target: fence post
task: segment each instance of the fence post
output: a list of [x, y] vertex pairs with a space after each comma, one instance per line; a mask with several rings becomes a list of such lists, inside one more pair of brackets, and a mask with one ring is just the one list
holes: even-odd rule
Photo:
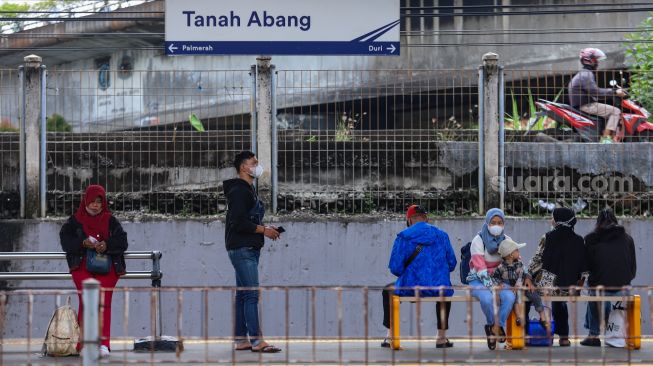
[[259, 162], [267, 171], [257, 180], [258, 188], [258, 194], [265, 204], [269, 211], [272, 207], [271, 200], [271, 182], [272, 160], [272, 76], [273, 68], [271, 64], [271, 57], [265, 56], [257, 57], [257, 97], [256, 101], [257, 107], [257, 157]]
[[499, 166], [500, 162], [499, 125], [499, 114], [504, 112], [499, 110], [499, 69], [498, 64], [499, 56], [495, 53], [487, 53], [482, 56], [483, 66], [483, 78], [482, 82], [483, 94], [483, 125], [478, 128], [482, 128], [483, 148], [483, 162], [479, 162], [483, 168], [484, 184], [483, 211], [490, 208], [502, 206], [500, 200], [500, 175]]
[[41, 150], [45, 148], [45, 135], [43, 119], [45, 115], [43, 108], [42, 93], [45, 87], [43, 75], [45, 68], [41, 66], [42, 58], [36, 55], [29, 55], [24, 57], [25, 64], [22, 70], [22, 103], [20, 131], [21, 137], [21, 159], [20, 163], [24, 165], [20, 179], [21, 189], [21, 199], [25, 199], [21, 206], [21, 218], [36, 218], [44, 214], [41, 204], [41, 163], [41, 159], [45, 157]]
[[92, 278], [83, 281], [82, 301], [84, 306], [83, 319], [83, 339], [82, 358], [83, 366], [89, 366], [98, 365], [100, 340], [99, 335], [99, 308], [100, 282]]

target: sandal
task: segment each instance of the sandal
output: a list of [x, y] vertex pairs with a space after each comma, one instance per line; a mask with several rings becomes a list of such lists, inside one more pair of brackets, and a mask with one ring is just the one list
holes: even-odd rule
[[391, 346], [390, 340], [389, 338], [385, 338], [381, 344], [381, 347], [386, 348], [390, 348]]
[[445, 339], [445, 341], [441, 343], [437, 343], [436, 341], [436, 348], [449, 348], [453, 347], [453, 343], [448, 340], [449, 339]]
[[281, 349], [272, 345], [266, 345], [259, 348], [257, 349], [253, 347], [251, 349], [252, 352], [259, 353], [276, 353], [281, 352]]
[[493, 325], [485, 325], [485, 331], [487, 338], [487, 344], [489, 349], [491, 350], [495, 350], [496, 346], [496, 339], [492, 330]]
[[235, 346], [234, 349], [236, 351], [244, 351], [251, 350], [252, 348], [251, 344], [246, 346]]
[[517, 326], [521, 326], [522, 324], [522, 319], [519, 317], [518, 316], [515, 320], [515, 322]]
[[499, 327], [499, 335], [498, 342], [501, 343], [505, 343], [506, 341], [506, 335], [505, 331], [503, 327]]

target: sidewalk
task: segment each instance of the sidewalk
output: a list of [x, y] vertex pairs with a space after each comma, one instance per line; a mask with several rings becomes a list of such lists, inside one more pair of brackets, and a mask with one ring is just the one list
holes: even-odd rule
[[[613, 364], [653, 365], [653, 340], [643, 340], [641, 350], [633, 351], [605, 347], [599, 348], [584, 347], [577, 345], [578, 339], [570, 348], [539, 348], [534, 347], [519, 351], [508, 351], [499, 347], [494, 351], [488, 350], [484, 340], [451, 339], [455, 344], [452, 349], [435, 349], [433, 340], [412, 341], [408, 340], [402, 342], [403, 350], [394, 352], [380, 347], [381, 339], [374, 339], [367, 342], [361, 339], [339, 341], [335, 340], [319, 340], [314, 343], [309, 340], [293, 340], [287, 341], [274, 339], [269, 342], [282, 348], [283, 352], [276, 354], [258, 354], [247, 351], [233, 352], [229, 342], [222, 340], [184, 340], [185, 351], [177, 355], [173, 353], [133, 353], [131, 340], [117, 340], [112, 343], [112, 353], [109, 360], [103, 360], [100, 364], [123, 365], [131, 364], [146, 365], [169, 364], [198, 365], [252, 364], [327, 364], [331, 365], [356, 364], [462, 364], [484, 365], [505, 364], [571, 364], [580, 365]], [[31, 345], [31, 353], [27, 354], [26, 340], [5, 340], [0, 361], [0, 365], [81, 365], [81, 359], [77, 357], [62, 358], [40, 357], [37, 353], [41, 345], [34, 341]]]

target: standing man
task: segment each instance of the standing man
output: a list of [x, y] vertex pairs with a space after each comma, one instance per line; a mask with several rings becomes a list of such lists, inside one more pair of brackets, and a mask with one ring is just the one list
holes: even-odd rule
[[258, 162], [254, 153], [250, 151], [244, 151], [237, 154], [234, 160], [234, 166], [238, 174], [238, 178], [226, 180], [222, 183], [228, 207], [226, 219], [225, 238], [227, 252], [235, 271], [237, 287], [251, 287], [253, 290], [240, 290], [236, 291], [235, 313], [234, 346], [237, 351], [248, 350], [254, 352], [275, 353], [282, 350], [269, 344], [263, 340], [259, 324], [259, 315], [258, 311], [259, 291], [258, 264], [260, 255], [260, 251], [264, 244], [264, 236], [276, 241], [280, 235], [275, 226], [266, 226], [262, 224], [265, 210], [263, 203], [259, 199], [253, 183], [255, 179], [260, 177], [264, 170]]

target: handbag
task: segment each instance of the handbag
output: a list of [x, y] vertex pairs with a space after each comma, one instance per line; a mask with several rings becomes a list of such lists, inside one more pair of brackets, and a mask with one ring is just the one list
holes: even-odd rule
[[98, 253], [93, 249], [87, 249], [86, 263], [86, 267], [89, 272], [96, 274], [105, 274], [109, 273], [110, 269], [111, 261], [110, 256], [106, 254]]
[[545, 269], [541, 269], [536, 277], [535, 282], [536, 287], [538, 287], [540, 291], [551, 291], [551, 288], [555, 287], [556, 279], [557, 279], [557, 275]]
[[612, 306], [612, 309], [609, 315], [605, 330], [605, 343], [613, 347], [622, 348], [626, 347], [625, 337], [626, 339], [626, 329], [625, 324], [626, 312], [620, 300]]

